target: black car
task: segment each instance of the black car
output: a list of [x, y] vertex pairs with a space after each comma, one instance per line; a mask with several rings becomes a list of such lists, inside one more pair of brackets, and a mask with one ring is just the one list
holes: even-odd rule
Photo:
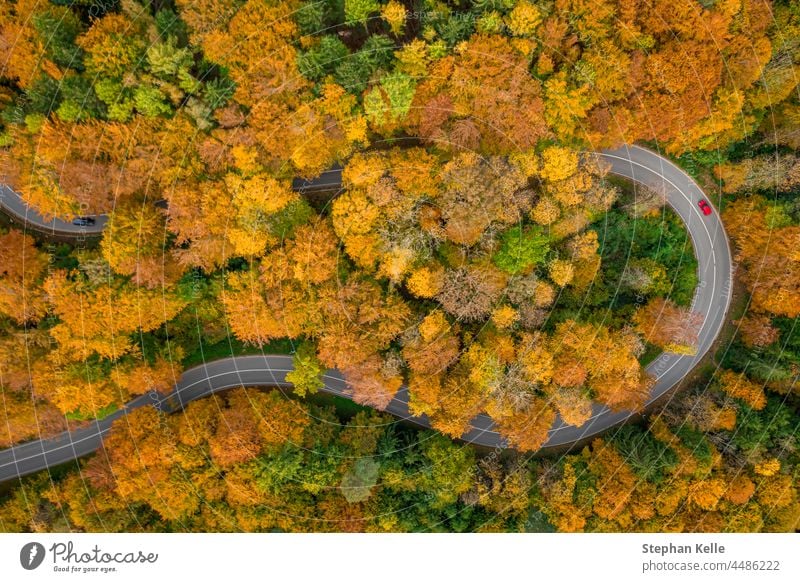
[[88, 216], [83, 216], [81, 217], [77, 217], [73, 219], [72, 224], [78, 226], [90, 226], [95, 224], [95, 218]]

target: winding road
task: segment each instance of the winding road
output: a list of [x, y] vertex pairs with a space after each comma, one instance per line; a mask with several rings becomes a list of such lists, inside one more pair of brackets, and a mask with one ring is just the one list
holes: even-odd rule
[[[656, 380], [646, 404], [651, 404], [676, 387], [710, 348], [723, 326], [731, 298], [732, 266], [730, 247], [721, 221], [716, 211], [705, 217], [696, 204], [705, 196], [698, 185], [681, 169], [653, 151], [636, 146], [626, 146], [616, 149], [597, 153], [611, 165], [611, 173], [666, 193], [667, 201], [684, 222], [693, 242], [698, 264], [698, 282], [691, 308], [704, 316], [696, 355], [688, 356], [664, 353], [645, 368]], [[167, 412], [178, 411], [189, 402], [232, 387], [243, 386], [290, 387], [284, 376], [292, 369], [292, 358], [287, 355], [256, 355], [219, 359], [185, 371], [171, 394], [162, 396], [154, 392], [139, 397], [108, 417], [77, 430], [63, 433], [53, 438], [28, 442], [0, 451], [0, 482], [11, 480], [90, 454], [103, 446], [102, 440], [115, 420], [140, 406], [153, 405]], [[592, 417], [582, 426], [570, 426], [557, 419], [550, 431], [544, 449], [566, 446], [602, 432], [626, 420], [632, 413], [627, 411], [613, 412], [605, 406], [595, 404]], [[99, 217], [92, 227], [79, 227], [57, 220], [46, 222], [10, 189], [3, 187], [0, 191], [0, 208], [36, 231], [65, 235], [101, 233], [106, 217]], [[495, 431], [493, 421], [484, 413], [475, 418], [462, 440], [482, 446], [506, 448], [508, 443]], [[429, 428], [430, 424], [426, 416], [416, 417], [409, 412], [407, 390], [404, 385], [385, 410], [401, 419]], [[300, 191], [318, 191], [334, 189], [341, 185], [341, 169], [331, 169], [314, 181], [295, 180], [293, 186]], [[346, 383], [338, 371], [332, 370], [324, 374], [324, 392], [349, 398]]]

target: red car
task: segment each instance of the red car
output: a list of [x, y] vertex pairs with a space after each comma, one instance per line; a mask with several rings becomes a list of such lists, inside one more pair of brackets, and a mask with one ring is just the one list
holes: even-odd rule
[[708, 202], [704, 199], [698, 202], [698, 205], [705, 216], [710, 215], [712, 212], [712, 208]]

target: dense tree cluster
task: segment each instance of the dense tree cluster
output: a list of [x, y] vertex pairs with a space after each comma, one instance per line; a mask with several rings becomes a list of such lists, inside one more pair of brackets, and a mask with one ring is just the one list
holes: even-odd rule
[[736, 245], [737, 259], [742, 268], [741, 278], [751, 290], [754, 311], [789, 317], [797, 317], [800, 313], [800, 261], [798, 255], [800, 244], [800, 225], [792, 215], [789, 206], [780, 201], [772, 203], [760, 196], [737, 199], [726, 211], [726, 223]]
[[115, 427], [107, 442], [111, 455], [93, 457], [79, 474], [70, 475], [52, 494], [39, 490], [30, 502], [41, 507], [40, 516], [32, 519], [16, 494], [1, 506], [0, 530], [39, 527], [49, 530], [75, 528], [90, 531], [160, 531], [168, 524], [171, 530], [242, 531], [325, 531], [500, 530], [522, 524], [529, 510], [523, 499], [531, 485], [531, 477], [521, 462], [493, 460], [478, 461], [472, 449], [440, 436], [393, 426], [388, 417], [372, 412], [360, 412], [342, 424], [330, 408], [320, 408], [285, 399], [277, 392], [242, 389], [191, 404], [184, 415], [162, 417], [154, 409], [142, 409], [129, 417], [130, 427]]
[[[429, 415], [435, 427], [452, 436], [462, 436], [474, 415], [487, 410], [507, 436], [522, 450], [540, 447], [557, 411], [571, 424], [582, 424], [590, 416], [593, 397], [617, 409], [638, 409], [646, 398], [649, 381], [637, 362], [644, 345], [628, 330], [609, 330], [604, 324], [586, 325], [568, 319], [551, 333], [540, 332], [560, 287], [586, 288], [600, 268], [597, 233], [583, 228], [612, 205], [617, 193], [602, 180], [606, 172], [593, 156], [579, 156], [565, 148], [550, 146], [539, 155], [482, 158], [472, 153], [461, 153], [446, 162], [420, 148], [396, 149], [354, 156], [342, 171], [345, 190], [332, 204], [330, 220], [320, 218], [314, 228], [298, 227], [281, 245], [245, 270], [230, 275], [223, 299], [230, 328], [239, 340], [261, 345], [279, 337], [313, 340], [320, 363], [343, 371], [357, 402], [384, 409], [407, 377], [413, 413]], [[367, 274], [389, 285], [385, 292], [365, 278]], [[359, 268], [357, 275], [341, 272], [349, 263]], [[552, 210], [545, 221], [538, 211], [544, 205]]]
[[[765, 123], [789, 145], [796, 106], [788, 100], [796, 86], [797, 16], [786, 3], [751, 0], [698, 4], [693, 0], [680, 0], [675, 7], [659, 0], [453, 2], [423, 1], [413, 14], [398, 0], [360, 2], [182, 1], [153, 4], [127, 0], [103, 3], [100, 13], [58, 3], [19, 0], [6, 3], [0, 13], [0, 53], [3, 63], [2, 111], [3, 174], [37, 208], [59, 216], [112, 209], [115, 201], [133, 196], [170, 196], [178, 215], [188, 188], [198, 197], [192, 206], [229, 188], [221, 183], [194, 184], [200, 174], [240, 173], [281, 178], [299, 173], [310, 177], [384, 136], [411, 135], [442, 151], [474, 150], [493, 155], [529, 149], [545, 138], [594, 148], [639, 140], [657, 140], [673, 153], [727, 148]], [[199, 237], [211, 236], [220, 217], [208, 208], [195, 208], [195, 222], [206, 225]], [[779, 115], [764, 116], [767, 109], [780, 103]]]
[[[83, 2], [12, 0], [0, 7], [0, 179], [46, 216], [109, 215], [101, 241], [62, 246], [0, 225], [0, 446], [43, 437], [112, 412], [139, 393], [170, 391], [184, 367], [212, 358], [252, 351], [294, 353], [293, 396], [243, 389], [191, 404], [185, 414], [170, 417], [142, 408], [112, 430], [105, 451], [55, 481], [33, 476], [0, 501], [0, 530], [340, 530], [781, 531], [796, 527], [798, 516], [796, 417], [800, 346], [794, 320], [800, 313], [800, 100], [800, 13], [792, 2], [761, 0], [457, 0], [195, 0]], [[750, 301], [717, 373], [703, 376], [643, 430], [625, 428], [557, 461], [480, 454], [435, 432], [414, 432], [373, 411], [342, 419], [314, 396], [328, 367], [342, 371], [356, 403], [383, 410], [405, 383], [412, 413], [424, 414], [443, 435], [461, 437], [476, 414], [486, 412], [516, 451], [537, 451], [557, 416], [572, 426], [586, 422], [596, 401], [615, 410], [641, 408], [653, 382], [642, 367], [660, 352], [694, 353], [700, 321], [690, 308], [697, 277], [690, 239], [659, 193], [612, 180], [592, 149], [643, 140], [674, 156], [711, 193], [723, 190], [725, 222]], [[302, 194], [291, 187], [293, 177], [312, 178], [334, 165], [342, 166], [343, 186], [336, 198]]]
[[190, 404], [183, 415], [164, 416], [152, 409], [139, 409], [111, 431], [105, 453], [80, 463], [80, 470], [59, 474], [52, 483], [46, 475], [29, 477], [0, 503], [0, 531], [352, 531], [566, 531], [721, 532], [792, 531], [800, 519], [797, 472], [797, 437], [791, 411], [772, 395], [759, 410], [716, 389], [695, 391], [644, 427], [626, 427], [594, 441], [579, 452], [553, 460], [483, 454], [431, 432], [406, 428], [375, 411], [361, 411], [342, 421], [330, 407], [312, 406], [286, 398], [278, 392], [241, 389]]

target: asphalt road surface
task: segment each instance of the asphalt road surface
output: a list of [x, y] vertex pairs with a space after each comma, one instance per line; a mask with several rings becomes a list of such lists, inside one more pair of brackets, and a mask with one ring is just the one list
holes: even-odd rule
[[46, 235], [76, 238], [83, 236], [99, 236], [107, 223], [107, 215], [92, 216], [95, 220], [95, 224], [80, 226], [55, 218], [47, 220], [37, 211], [25, 203], [20, 196], [6, 185], [0, 184], [0, 209], [14, 220], [21, 223], [26, 230], [31, 229]]
[[[698, 263], [698, 282], [691, 308], [704, 316], [696, 355], [686, 356], [664, 353], [647, 366], [647, 370], [656, 380], [648, 400], [650, 405], [676, 387], [709, 349], [723, 326], [731, 297], [732, 279], [731, 253], [724, 228], [716, 211], [705, 217], [696, 204], [705, 196], [695, 182], [682, 170], [656, 153], [636, 146], [627, 146], [614, 150], [607, 150], [598, 154], [611, 164], [611, 173], [665, 193], [669, 204], [682, 219], [690, 233]], [[221, 390], [239, 386], [265, 386], [287, 388], [286, 373], [292, 369], [292, 358], [287, 355], [257, 355], [219, 359], [185, 371], [172, 393], [166, 397], [151, 393], [140, 396], [112, 415], [78, 430], [63, 433], [54, 438], [27, 442], [0, 452], [0, 482], [7, 481], [85, 456], [104, 446], [102, 440], [114, 421], [140, 406], [153, 405], [167, 412], [176, 412], [190, 402]], [[592, 417], [580, 427], [568, 425], [557, 419], [543, 448], [563, 447], [604, 431], [630, 418], [630, 411], [613, 412], [603, 405], [595, 404]], [[73, 225], [58, 221], [46, 222], [22, 202], [16, 194], [4, 187], [0, 199], [3, 209], [43, 232], [65, 228], [68, 233]], [[464, 441], [492, 448], [508, 446], [487, 415], [481, 414], [472, 420], [472, 428], [462, 437]], [[295, 180], [294, 187], [300, 191], [317, 191], [334, 189], [341, 184], [341, 169], [331, 169], [314, 181]], [[385, 411], [423, 427], [431, 426], [425, 416], [415, 417], [409, 412], [407, 388], [403, 386]], [[323, 392], [349, 397], [346, 384], [338, 371], [332, 370], [325, 374]], [[95, 227], [102, 229], [105, 217], [99, 217]]]

